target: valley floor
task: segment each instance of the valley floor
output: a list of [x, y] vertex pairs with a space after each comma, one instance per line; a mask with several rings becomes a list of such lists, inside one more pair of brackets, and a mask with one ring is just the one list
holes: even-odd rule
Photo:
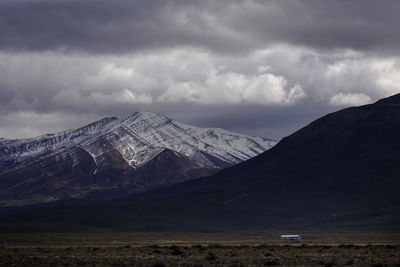
[[0, 266], [133, 266], [376, 266], [400, 266], [400, 234], [366, 234], [344, 233], [301, 233], [304, 239], [302, 243], [287, 243], [279, 240], [280, 233], [271, 233], [86, 233], [0, 234]]

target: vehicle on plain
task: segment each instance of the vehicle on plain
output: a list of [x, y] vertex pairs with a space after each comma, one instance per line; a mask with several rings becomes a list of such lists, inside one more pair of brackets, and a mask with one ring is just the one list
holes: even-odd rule
[[300, 242], [302, 239], [301, 235], [281, 235], [280, 238], [280, 240], [293, 241], [295, 241]]

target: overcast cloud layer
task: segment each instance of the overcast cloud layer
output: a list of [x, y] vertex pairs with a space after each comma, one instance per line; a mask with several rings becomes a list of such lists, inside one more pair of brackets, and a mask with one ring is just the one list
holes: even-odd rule
[[343, 107], [366, 104], [400, 92], [400, 42], [399, 27], [400, 1], [305, 0], [301, 1], [134, 1], [116, 0], [112, 1], [94, 0], [15, 0], [0, 2], [0, 136], [8, 138], [20, 138], [77, 127], [106, 116], [125, 116], [137, 110], [157, 112], [194, 125], [221, 127], [244, 133], [279, 139], [320, 116]]

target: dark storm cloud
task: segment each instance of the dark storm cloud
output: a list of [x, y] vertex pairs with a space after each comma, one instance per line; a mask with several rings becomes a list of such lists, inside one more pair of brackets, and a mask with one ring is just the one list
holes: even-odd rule
[[[3, 36], [0, 42], [0, 48], [13, 51], [54, 51], [65, 52], [78, 51], [92, 53], [129, 53], [144, 49], [148, 49], [190, 45], [195, 46], [214, 47], [222, 49], [226, 41], [230, 41], [234, 38], [225, 35], [220, 35], [206, 19], [209, 10], [204, 7], [189, 4], [184, 1], [157, 1], [135, 0], [131, 1], [119, 0], [112, 1], [96, 0], [86, 0], [80, 1], [68, 0], [46, 1], [17, 1], [0, 2], [0, 31]], [[230, 44], [238, 49], [246, 40], [240, 41], [236, 38], [236, 42]]]
[[65, 1], [61, 0], [51, 1], [17, 1], [0, 2], [0, 30], [3, 34], [1, 45], [4, 49], [17, 50], [40, 51], [56, 50], [63, 51], [68, 50], [89, 51], [127, 51], [129, 47], [139, 47], [145, 45], [147, 36], [137, 34], [144, 26], [141, 22], [148, 25], [152, 24], [152, 17], [156, 16], [158, 1], [154, 1], [154, 6], [145, 4], [151, 1], [73, 1]]
[[215, 51], [231, 52], [250, 51], [270, 44], [287, 43], [322, 49], [350, 48], [356, 50], [398, 50], [400, 46], [400, 37], [398, 33], [400, 8], [400, 2], [395, 0], [385, 0], [381, 1], [371, 0], [358, 1], [346, 0], [327, 1], [315, 0], [292, 1], [284, 0], [262, 1], [183, 1], [174, 0], [166, 1], [157, 0], [153, 1], [139, 0], [130, 1], [122, 0], [107, 1], [103, 0], [61, 0], [43, 1], [15, 0], [0, 2], [0, 48], [4, 50], [25, 51], [79, 51], [93, 53], [128, 53], [146, 49], [185, 46], [203, 47]]
[[[375, 0], [357, 1], [348, 0], [325, 1], [316, 0], [290, 1], [265, 1], [264, 9], [249, 8], [231, 21], [234, 27], [244, 31], [251, 31], [255, 36], [260, 36], [264, 41], [288, 43], [316, 48], [327, 49], [350, 48], [355, 50], [384, 49], [398, 49], [400, 42], [400, 36], [396, 34], [400, 21], [399, 17], [400, 7], [400, 2], [395, 0], [373, 1]], [[246, 22], [242, 23], [247, 16]], [[267, 10], [271, 11], [265, 15]]]

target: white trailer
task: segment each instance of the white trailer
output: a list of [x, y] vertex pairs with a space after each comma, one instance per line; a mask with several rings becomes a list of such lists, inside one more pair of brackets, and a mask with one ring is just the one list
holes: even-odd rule
[[280, 240], [293, 241], [300, 242], [302, 239], [301, 235], [281, 235], [280, 238]]

